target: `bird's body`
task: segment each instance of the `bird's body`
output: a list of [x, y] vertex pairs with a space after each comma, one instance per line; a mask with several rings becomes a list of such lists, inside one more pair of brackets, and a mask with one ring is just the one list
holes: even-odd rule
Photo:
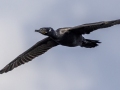
[[40, 28], [39, 30], [35, 30], [35, 31], [47, 36], [48, 36], [48, 37], [38, 42], [29, 49], [21, 54], [17, 57], [11, 62], [5, 66], [1, 71], [0, 69], [0, 74], [5, 73], [12, 70], [17, 67], [20, 66], [20, 65], [30, 61], [36, 57], [43, 54], [44, 53], [48, 50], [55, 46], [60, 45], [72, 47], [79, 46], [87, 48], [92, 48], [96, 47], [100, 43], [99, 40], [94, 40], [86, 39], [81, 35], [86, 34], [88, 34], [93, 31], [104, 28], [110, 27], [117, 24], [120, 24], [120, 19], [116, 20], [110, 21], [104, 21], [93, 23], [86, 24], [80, 25], [74, 27], [70, 27], [60, 28], [55, 31], [56, 30], [52, 30], [54, 29], [50, 27]]
[[82, 35], [77, 34], [73, 33], [72, 33], [69, 31], [67, 30], [70, 28], [65, 27], [67, 28], [60, 28], [55, 31], [56, 35], [57, 33], [58, 39], [56, 40], [60, 45], [72, 47], [79, 46], [81, 43], [83, 39]]

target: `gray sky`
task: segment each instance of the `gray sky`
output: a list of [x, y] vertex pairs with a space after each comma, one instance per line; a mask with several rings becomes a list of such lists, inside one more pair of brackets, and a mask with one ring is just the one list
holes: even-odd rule
[[[32, 61], [21, 66], [8, 73], [0, 75], [0, 89], [3, 90], [62, 90], [120, 90], [120, 59], [120, 52], [119, 48], [120, 44], [120, 30], [119, 32], [120, 26], [119, 25], [105, 29], [103, 29], [93, 32], [89, 35], [83, 35], [87, 38], [99, 40], [102, 42], [100, 46], [92, 49], [88, 49], [79, 47], [71, 48], [63, 46], [58, 46], [50, 50], [43, 55], [36, 58]], [[39, 0], [18, 0], [20, 1], [12, 0], [1, 0], [0, 3], [0, 43], [1, 41], [0, 48], [0, 67], [1, 69], [7, 64], [11, 61], [17, 56], [29, 48], [33, 45], [38, 41], [46, 37], [33, 31], [36, 29], [38, 29], [41, 27], [50, 26], [56, 29], [60, 27], [74, 26], [86, 23], [91, 23], [100, 21], [109, 20], [120, 19], [120, 9], [119, 0], [80, 0]]]

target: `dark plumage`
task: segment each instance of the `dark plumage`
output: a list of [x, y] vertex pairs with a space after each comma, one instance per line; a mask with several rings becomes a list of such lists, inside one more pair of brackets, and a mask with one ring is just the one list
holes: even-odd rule
[[98, 40], [94, 40], [86, 39], [81, 35], [86, 34], [88, 34], [93, 31], [98, 29], [110, 27], [117, 24], [120, 24], [120, 18], [119, 20], [107, 21], [98, 22], [94, 23], [85, 24], [73, 27], [70, 27], [60, 28], [55, 31], [54, 32], [53, 28], [49, 27], [41, 28], [39, 30], [35, 30], [35, 31], [47, 36], [48, 36], [48, 37], [40, 41], [33, 46], [29, 49], [17, 57], [11, 62], [7, 65], [1, 70], [0, 69], [0, 74], [5, 73], [9, 71], [10, 71], [16, 67], [18, 67], [20, 65], [30, 61], [36, 57], [44, 53], [51, 48], [55, 46], [60, 45], [72, 47], [79, 46], [89, 48], [93, 48], [99, 45], [97, 44], [100, 43]]

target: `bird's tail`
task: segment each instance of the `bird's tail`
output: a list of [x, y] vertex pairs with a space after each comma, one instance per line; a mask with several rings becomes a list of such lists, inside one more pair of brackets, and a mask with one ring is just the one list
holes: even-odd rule
[[99, 43], [102, 43], [98, 41], [100, 40], [96, 40], [84, 39], [84, 41], [82, 43], [81, 47], [89, 48], [93, 48], [97, 46], [98, 46]]

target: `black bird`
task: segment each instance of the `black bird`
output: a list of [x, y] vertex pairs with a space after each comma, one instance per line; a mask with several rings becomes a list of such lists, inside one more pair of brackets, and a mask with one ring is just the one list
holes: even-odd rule
[[52, 30], [54, 29], [50, 27], [40, 28], [39, 30], [35, 30], [35, 31], [47, 36], [48, 36], [48, 37], [38, 42], [33, 46], [29, 49], [17, 57], [11, 62], [5, 66], [1, 71], [0, 69], [0, 74], [5, 73], [12, 70], [20, 65], [30, 61], [36, 57], [44, 53], [48, 50], [55, 46], [60, 45], [72, 47], [79, 46], [87, 48], [92, 48], [96, 47], [100, 43], [99, 40], [94, 40], [86, 39], [81, 35], [85, 34], [89, 34], [89, 33], [98, 29], [110, 27], [117, 24], [120, 24], [120, 18], [119, 20], [107, 21], [103, 21], [94, 23], [90, 23], [77, 26], [73, 27], [70, 27], [60, 28], [55, 31], [56, 30]]

